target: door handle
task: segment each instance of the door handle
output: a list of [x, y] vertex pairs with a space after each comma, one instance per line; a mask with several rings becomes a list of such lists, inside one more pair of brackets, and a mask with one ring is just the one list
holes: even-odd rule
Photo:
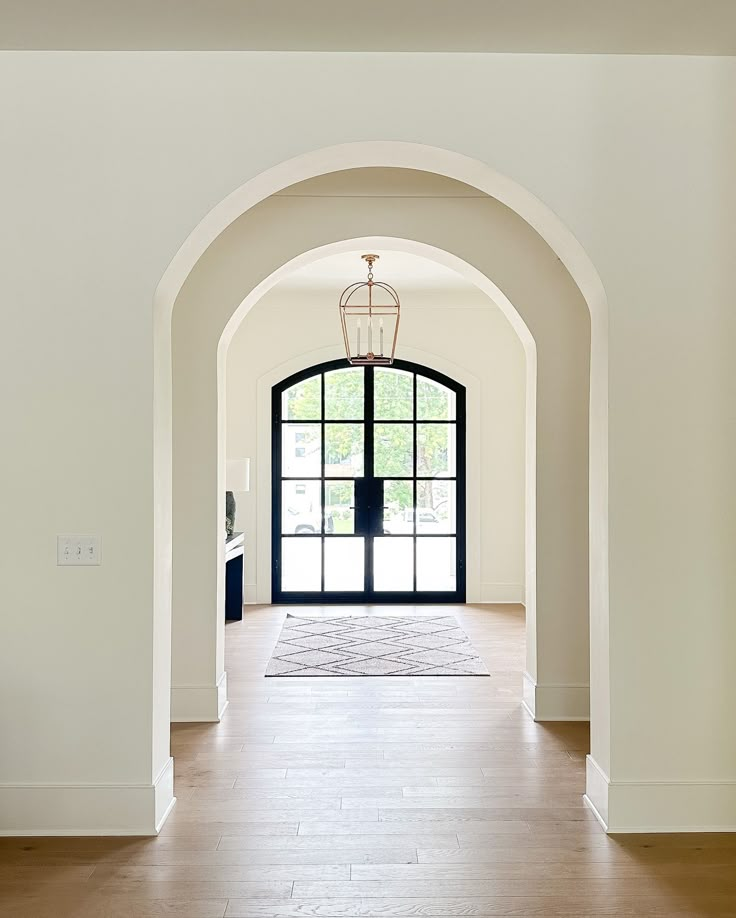
[[382, 503], [384, 499], [383, 488], [383, 483], [382, 479], [364, 478], [355, 479], [355, 504], [350, 507], [355, 513], [355, 532], [360, 535], [369, 536], [383, 533], [383, 513], [386, 508]]

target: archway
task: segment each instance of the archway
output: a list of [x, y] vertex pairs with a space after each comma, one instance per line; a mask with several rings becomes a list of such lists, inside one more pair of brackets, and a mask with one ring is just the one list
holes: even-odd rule
[[[210, 714], [174, 705], [175, 719], [217, 719], [212, 704], [223, 688], [222, 628], [214, 657], [201, 658], [212, 642], [213, 625], [205, 625], [202, 612], [222, 590], [221, 578], [206, 577], [202, 565], [222, 528], [214, 517], [219, 487], [207, 486], [202, 471], [212, 463], [204, 444], [222, 442], [222, 429], [216, 421], [223, 371], [221, 358], [239, 318], [284, 272], [330, 252], [339, 243], [325, 240], [348, 236], [353, 247], [357, 244], [355, 230], [370, 222], [398, 228], [393, 239], [424, 237], [424, 245], [439, 251], [463, 251], [464, 260], [456, 256], [459, 267], [474, 261], [480, 287], [487, 276], [497, 274], [517, 302], [524, 303], [525, 319], [543, 348], [537, 352], [539, 410], [535, 449], [540, 457], [529, 490], [530, 519], [527, 581], [528, 637], [526, 704], [539, 719], [588, 719], [588, 552], [587, 447], [589, 347], [589, 314], [579, 292], [554, 255], [527, 226], [490, 198], [472, 201], [469, 209], [452, 197], [433, 200], [434, 224], [423, 198], [403, 199], [400, 211], [383, 200], [362, 201], [359, 213], [346, 201], [326, 201], [300, 185], [293, 199], [273, 197], [242, 217], [211, 248], [183, 289], [174, 319], [180, 406], [174, 437], [181, 460], [175, 484], [182, 523], [177, 529], [183, 576], [175, 589], [176, 611], [187, 627], [174, 629], [174, 647], [182, 637], [181, 653], [174, 660], [174, 699], [191, 700], [199, 684]], [[203, 348], [211, 353], [219, 347], [218, 367], [203, 359]], [[199, 680], [215, 659], [215, 675], [208, 671], [209, 684]], [[241, 304], [241, 293], [265, 274]], [[204, 520], [214, 527], [207, 542]]]
[[[591, 577], [591, 643], [596, 680], [591, 690], [594, 751], [599, 762], [608, 760], [607, 654], [607, 568], [606, 419], [605, 302], [600, 284], [590, 263], [565, 228], [523, 189], [518, 189], [481, 164], [441, 151], [401, 144], [359, 144], [344, 148], [334, 148], [277, 168], [237, 192], [207, 218], [173, 262], [157, 292], [156, 326], [157, 332], [157, 420], [165, 437], [158, 439], [157, 460], [158, 520], [164, 526], [157, 526], [157, 572], [165, 572], [168, 549], [166, 534], [166, 482], [170, 459], [165, 446], [170, 391], [167, 386], [167, 319], [173, 300], [181, 290], [191, 304], [201, 294], [195, 277], [190, 276], [188, 291], [182, 279], [188, 261], [207, 261], [206, 246], [230, 225], [237, 210], [250, 201], [245, 213], [253, 212], [264, 191], [292, 176], [300, 177], [323, 174], [339, 163], [339, 168], [377, 164], [432, 170], [472, 184], [497, 199], [517, 205], [512, 209], [546, 241], [551, 257], [562, 258], [590, 308], [591, 324], [590, 461]], [[247, 310], [249, 301], [299, 259], [313, 257], [314, 248], [308, 253], [273, 262], [260, 251], [261, 265], [249, 265], [261, 279], [252, 285], [252, 293], [239, 307]], [[232, 305], [214, 347], [226, 340], [229, 322], [236, 321], [237, 304]], [[165, 617], [167, 602], [166, 577], [158, 577], [159, 607]], [[209, 390], [217, 389], [217, 379], [209, 378]], [[188, 395], [202, 396], [190, 387]], [[474, 260], [477, 265], [483, 259], [476, 253]], [[195, 387], [204, 380], [191, 380]], [[217, 551], [211, 553], [217, 566]], [[418, 240], [430, 245], [437, 241]]]

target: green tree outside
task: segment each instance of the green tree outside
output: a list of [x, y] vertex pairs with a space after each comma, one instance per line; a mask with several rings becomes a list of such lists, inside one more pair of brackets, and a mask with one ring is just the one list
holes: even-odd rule
[[[411, 481], [396, 481], [396, 477], [411, 476], [413, 472], [413, 425], [381, 422], [413, 420], [413, 374], [398, 370], [376, 369], [374, 373], [374, 464], [376, 477], [393, 479], [386, 483], [385, 499], [387, 504], [401, 511], [413, 507], [413, 487]], [[362, 368], [349, 368], [324, 373], [326, 434], [324, 459], [328, 474], [335, 474], [341, 466], [350, 478], [363, 472], [364, 428], [363, 423], [330, 425], [328, 421], [343, 420], [363, 421], [364, 413], [364, 373]], [[448, 461], [452, 448], [453, 425], [420, 423], [426, 420], [438, 421], [454, 419], [454, 396], [445, 387], [418, 375], [417, 380], [417, 476], [432, 478], [448, 474]], [[289, 421], [315, 421], [321, 419], [322, 375], [317, 375], [295, 385], [283, 394], [283, 418]], [[437, 482], [437, 488], [430, 483], [418, 488], [417, 503], [420, 508], [436, 509], [436, 504], [447, 501], [447, 487]], [[329, 501], [335, 509], [348, 507], [353, 500], [352, 484], [330, 484]]]

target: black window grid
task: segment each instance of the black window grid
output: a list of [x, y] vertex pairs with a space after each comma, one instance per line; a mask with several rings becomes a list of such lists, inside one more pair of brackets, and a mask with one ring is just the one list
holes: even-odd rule
[[[412, 365], [412, 418], [377, 418], [373, 416], [373, 374], [362, 368], [364, 384], [363, 397], [364, 412], [361, 418], [327, 418], [325, 410], [326, 397], [325, 374], [346, 365], [341, 361], [334, 364], [313, 368], [312, 376], [320, 375], [320, 402], [321, 418], [298, 419], [281, 417], [283, 393], [298, 380], [287, 380], [274, 390], [274, 435], [278, 436], [279, 448], [273, 449], [274, 521], [273, 547], [275, 556], [281, 557], [276, 543], [283, 539], [320, 539], [322, 543], [321, 558], [321, 593], [325, 593], [325, 539], [366, 539], [365, 567], [372, 565], [372, 539], [377, 538], [394, 539], [411, 538], [413, 542], [413, 595], [417, 594], [417, 540], [451, 538], [456, 542], [458, 579], [457, 600], [464, 601], [465, 502], [459, 486], [464, 483], [464, 442], [456, 441], [456, 472], [451, 475], [421, 475], [417, 474], [418, 452], [418, 427], [428, 425], [460, 426], [464, 433], [464, 398], [457, 398], [460, 392], [439, 379], [426, 368]], [[373, 477], [373, 433], [376, 424], [385, 425], [411, 425], [413, 429], [413, 474], [377, 476], [382, 481], [409, 481], [413, 483], [412, 531], [408, 533], [377, 533], [368, 537], [360, 533], [326, 533], [325, 528], [326, 483], [331, 482], [349, 482], [361, 477]], [[320, 533], [282, 533], [281, 494], [276, 500], [277, 482], [279, 493], [287, 481], [320, 482]], [[283, 427], [290, 425], [320, 425], [320, 476], [283, 475], [280, 461]], [[331, 425], [363, 425], [364, 475], [325, 475], [325, 427]], [[454, 532], [429, 533], [418, 531], [418, 483], [425, 482], [455, 482], [456, 518], [457, 525]], [[432, 419], [418, 418], [418, 376], [435, 379], [456, 395], [456, 417], [447, 419]], [[274, 595], [282, 593], [276, 587], [278, 564], [274, 564]], [[425, 601], [432, 602], [434, 594], [424, 593]], [[304, 599], [308, 594], [298, 594]]]

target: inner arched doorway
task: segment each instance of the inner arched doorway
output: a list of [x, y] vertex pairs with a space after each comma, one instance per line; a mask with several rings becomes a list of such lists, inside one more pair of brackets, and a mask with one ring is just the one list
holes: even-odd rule
[[273, 388], [272, 483], [272, 596], [274, 602], [413, 602], [465, 602], [465, 387], [433, 369], [399, 360], [390, 367], [351, 367], [345, 359], [317, 365], [284, 380]]
[[[396, 207], [392, 197], [362, 197], [359, 211], [346, 199], [329, 197], [330, 176], [321, 181], [321, 187], [282, 193], [249, 210], [220, 235], [180, 292], [173, 318], [174, 450], [175, 457], [174, 601], [172, 709], [180, 720], [217, 719], [225, 699], [224, 628], [221, 623], [222, 566], [204, 564], [217, 554], [216, 534], [224, 528], [222, 500], [225, 448], [222, 393], [226, 352], [234, 331], [251, 308], [283, 276], [334, 251], [379, 250], [389, 239], [394, 248], [422, 252], [456, 268], [498, 301], [500, 289], [535, 346], [526, 349], [528, 369], [537, 383], [527, 386], [527, 415], [531, 417], [536, 402], [536, 423], [527, 428], [527, 534], [526, 565], [527, 649], [526, 704], [539, 719], [582, 719], [588, 716], [588, 427], [590, 351], [590, 315], [584, 299], [556, 256], [534, 231], [491, 197], [466, 197], [454, 181], [420, 173], [430, 196], [408, 196]], [[353, 182], [369, 181], [375, 190], [375, 175], [359, 170], [350, 176]], [[191, 702], [196, 684], [211, 713]], [[366, 235], [360, 230], [382, 226], [386, 235]]]

